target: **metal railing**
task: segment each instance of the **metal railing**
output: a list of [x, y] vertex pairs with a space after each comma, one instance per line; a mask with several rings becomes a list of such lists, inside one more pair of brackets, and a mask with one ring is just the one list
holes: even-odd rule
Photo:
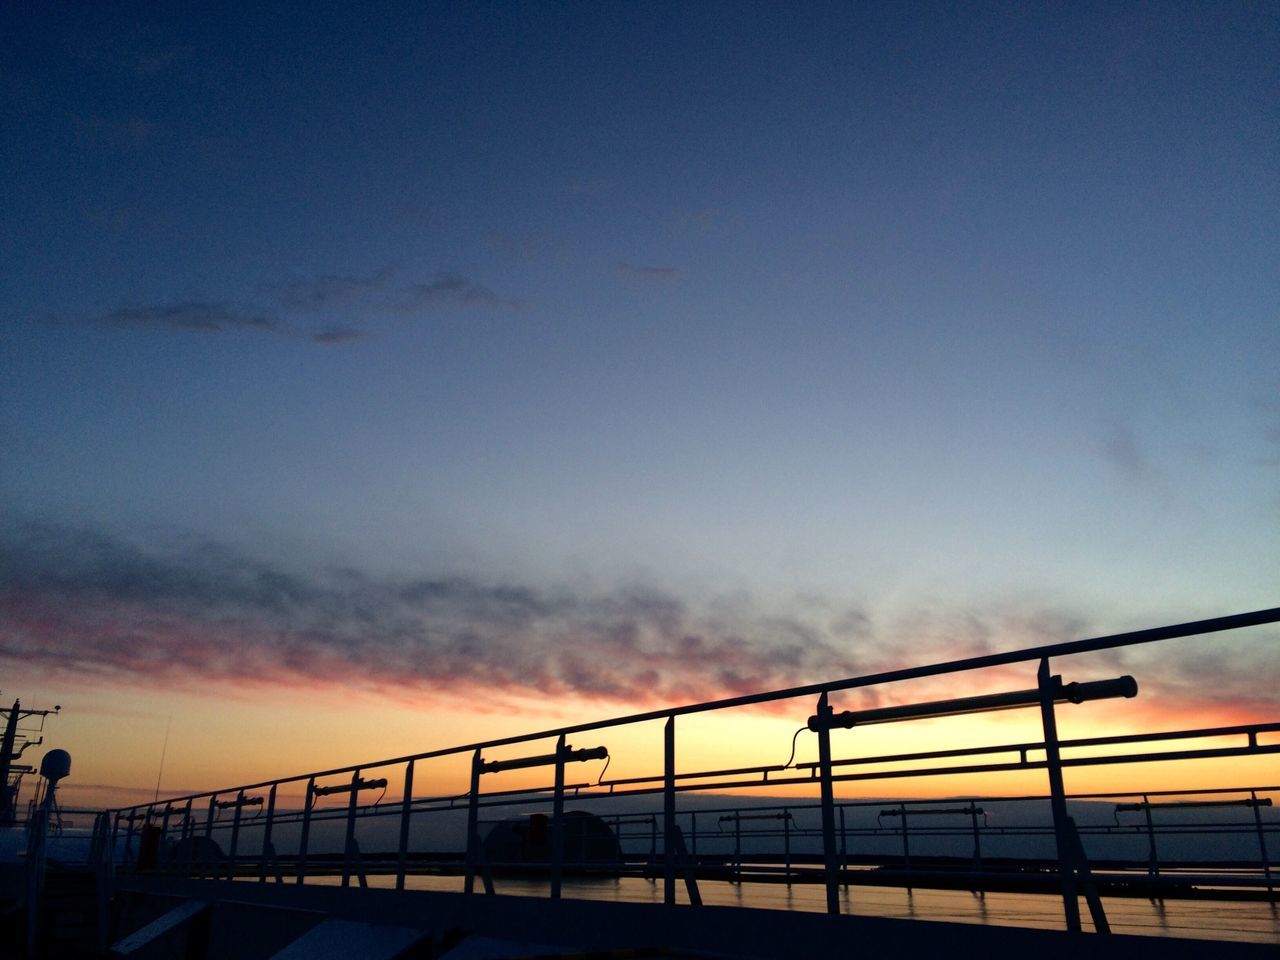
[[[357, 820], [398, 816], [398, 845], [394, 855], [395, 888], [403, 890], [411, 859], [411, 825], [427, 815], [466, 812], [465, 851], [453, 866], [463, 872], [465, 892], [472, 893], [478, 876], [491, 891], [479, 829], [481, 810], [544, 803], [551, 805], [551, 851], [546, 866], [552, 898], [562, 896], [565, 799], [598, 801], [660, 794], [663, 808], [655, 817], [654, 853], [666, 903], [677, 902], [677, 878], [684, 873], [691, 902], [699, 902], [696, 886], [698, 829], [693, 822], [687, 838], [678, 821], [677, 796], [696, 791], [817, 787], [822, 881], [829, 913], [840, 913], [838, 887], [849, 882], [848, 830], [841, 822], [852, 804], [835, 798], [835, 784], [861, 781], [1044, 770], [1047, 778], [1056, 868], [1067, 928], [1082, 929], [1078, 898], [1085, 895], [1096, 931], [1109, 930], [1081, 839], [1090, 830], [1077, 825], [1069, 812], [1062, 771], [1067, 768], [1275, 754], [1280, 745], [1259, 738], [1280, 731], [1280, 722], [1072, 739], [1058, 737], [1056, 711], [1062, 703], [1134, 694], [1133, 678], [1067, 684], [1050, 670], [1053, 661], [1101, 651], [1280, 623], [1280, 607], [1225, 617], [907, 668], [658, 710], [466, 744], [113, 809], [101, 822], [112, 850], [122, 843], [127, 861], [148, 867], [157, 847], [176, 835], [188, 875], [236, 877], [244, 866], [255, 866], [259, 881], [288, 876], [302, 885], [314, 861], [309, 841], [313, 823], [335, 820], [345, 824], [341, 885], [366, 881], [356, 834]], [[682, 717], [817, 696], [817, 703], [803, 729], [816, 737], [818, 760], [694, 770], [676, 768], [677, 723]], [[1043, 736], [1039, 740], [874, 756], [834, 756], [832, 730], [1015, 707], [1038, 708]], [[837, 712], [830, 701], [839, 692], [1028, 663], [1037, 664], [1033, 689], [875, 710]], [[568, 781], [574, 765], [610, 756], [605, 745], [575, 749], [566, 738], [576, 735], [604, 736], [610, 729], [656, 722], [663, 723], [661, 772], [624, 778]], [[470, 782], [466, 791], [415, 796], [415, 781], [429, 762], [470, 756]], [[486, 776], [517, 769], [551, 769], [551, 783], [517, 789], [483, 790]], [[280, 856], [275, 849], [276, 828], [298, 826], [297, 855]], [[550, 753], [494, 758], [493, 751], [551, 740], [556, 744]], [[399, 798], [385, 805], [370, 794], [397, 780], [403, 784]], [[261, 830], [257, 856], [242, 856], [241, 834]], [[318, 798], [345, 793], [346, 808], [317, 806]], [[1265, 858], [1265, 829], [1257, 821], [1267, 886], [1271, 890], [1271, 869]], [[214, 855], [214, 832], [227, 839], [227, 856]], [[305, 798], [301, 810], [282, 801], [292, 792]], [[923, 762], [927, 765], [873, 770], [866, 767]], [[789, 844], [795, 824], [781, 819]], [[1113, 748], [1138, 748], [1138, 752], [1116, 753]], [[904, 816], [901, 829], [904, 845], [908, 828]], [[969, 829], [978, 837], [976, 815]]]

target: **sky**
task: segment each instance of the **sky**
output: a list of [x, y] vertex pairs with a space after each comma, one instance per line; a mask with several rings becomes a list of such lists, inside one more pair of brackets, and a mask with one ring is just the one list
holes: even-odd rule
[[[0, 653], [0, 696], [65, 707], [50, 729], [77, 758], [84, 795], [219, 786], [683, 702], [1280, 605], [1280, 12], [1271, 4], [543, 3], [229, 4], [207, 12], [148, 5], [8, 4], [0, 18]], [[1084, 667], [1130, 667], [1150, 694], [1139, 719], [1162, 728], [1275, 717], [1279, 629], [1262, 628]], [[783, 754], [795, 715], [763, 722]], [[708, 733], [698, 756], [733, 755]]]

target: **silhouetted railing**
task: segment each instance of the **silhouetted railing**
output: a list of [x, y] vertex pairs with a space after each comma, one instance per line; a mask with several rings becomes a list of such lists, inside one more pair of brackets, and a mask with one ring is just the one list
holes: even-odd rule
[[[916, 667], [635, 714], [183, 796], [111, 810], [101, 822], [102, 841], [139, 869], [157, 866], [168, 849], [169, 863], [191, 876], [245, 876], [301, 883], [336, 862], [310, 849], [312, 825], [332, 820], [346, 826], [341, 856], [341, 884], [366, 883], [366, 865], [357, 841], [356, 822], [386, 817], [399, 818], [394, 861], [377, 864], [394, 876], [397, 890], [423, 862], [411, 841], [411, 826], [431, 816], [466, 813], [465, 851], [428, 860], [431, 869], [462, 872], [464, 891], [474, 892], [476, 879], [494, 889], [481, 835], [481, 811], [543, 803], [551, 805], [549, 856], [538, 864], [549, 880], [552, 898], [563, 892], [565, 799], [606, 803], [625, 797], [662, 796], [662, 810], [648, 815], [648, 856], [627, 854], [611, 869], [662, 878], [664, 901], [677, 902], [677, 878], [684, 876], [690, 902], [698, 904], [697, 878], [715, 874], [705, 862], [710, 810], [676, 811], [679, 794], [816, 785], [819, 802], [725, 809], [717, 815], [734, 828], [731, 880], [744, 877], [744, 841], [782, 837], [785, 881], [815, 880], [825, 885], [828, 912], [839, 913], [838, 887], [872, 880], [849, 850], [849, 839], [894, 834], [902, 843], [901, 872], [880, 863], [875, 879], [923, 885], [943, 878], [976, 884], [1005, 876], [1029, 883], [1053, 882], [1061, 891], [1067, 928], [1081, 930], [1078, 896], [1085, 895], [1096, 931], [1108, 932], [1097, 886], [1120, 875], [1095, 872], [1085, 854], [1081, 837], [1144, 833], [1155, 861], [1155, 837], [1162, 832], [1241, 831], [1236, 823], [1154, 823], [1152, 797], [1177, 796], [1221, 803], [1249, 798], [1259, 853], [1254, 877], [1218, 871], [1214, 885], [1255, 884], [1274, 892], [1266, 838], [1278, 825], [1262, 818], [1261, 794], [1280, 790], [1272, 785], [1201, 791], [1067, 795], [1063, 768], [1267, 755], [1280, 752], [1280, 745], [1259, 738], [1280, 731], [1280, 722], [1060, 740], [1055, 719], [1059, 705], [1135, 695], [1133, 677], [1067, 683], [1050, 671], [1052, 659], [1280, 622], [1280, 608]], [[796, 716], [817, 740], [818, 760], [683, 771], [676, 764], [677, 721], [684, 716], [815, 696], [817, 709]], [[832, 750], [832, 730], [1017, 707], [1039, 710], [1043, 737], [1038, 740], [866, 757], [835, 757]], [[917, 818], [940, 811], [939, 801], [901, 801], [886, 811], [891, 827], [847, 824], [851, 811], [885, 808], [885, 801], [836, 801], [835, 783], [1045, 770], [1049, 791], [1040, 797], [986, 797], [967, 802], [945, 801], [955, 824], [926, 825]], [[862, 711], [836, 711], [830, 699], [840, 691], [1036, 662], [1035, 686], [1016, 691]], [[664, 720], [661, 773], [610, 779], [573, 775], [583, 762], [608, 759], [607, 730]], [[982, 854], [982, 839], [1015, 834], [1053, 839], [1052, 874], [994, 869]], [[960, 872], [914, 863], [909, 839], [961, 834], [972, 837], [971, 867]], [[470, 785], [464, 792], [417, 796], [414, 785], [428, 762], [470, 755]], [[1142, 823], [1077, 824], [1067, 801], [1140, 798], [1146, 818]], [[985, 820], [993, 808], [1016, 800], [1043, 800], [1050, 808], [1050, 827], [1007, 826]], [[485, 791], [485, 777], [507, 771], [545, 769], [551, 782], [530, 788]], [[552, 752], [494, 759], [492, 750], [552, 740]], [[276, 849], [278, 830], [297, 828], [297, 852], [281, 856]], [[246, 830], [257, 833], [256, 855], [241, 853]], [[1169, 881], [1150, 868], [1146, 877], [1126, 875], [1126, 882]], [[574, 748], [566, 738], [591, 733], [591, 747]], [[319, 798], [344, 796], [345, 807], [317, 806]], [[385, 791], [399, 778], [401, 795], [384, 805]], [[898, 769], [866, 769], [894, 763], [926, 764]], [[284, 801], [291, 792], [304, 798], [300, 808]], [[636, 817], [629, 812], [612, 817], [619, 825]], [[796, 818], [800, 811], [818, 821], [810, 826]], [[215, 833], [226, 842], [226, 855], [214, 842]], [[817, 852], [798, 849], [809, 840]]]

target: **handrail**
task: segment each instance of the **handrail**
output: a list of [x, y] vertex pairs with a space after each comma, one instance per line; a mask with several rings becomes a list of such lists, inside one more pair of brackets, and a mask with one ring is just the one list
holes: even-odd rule
[[[239, 832], [241, 807], [263, 803], [247, 793], [269, 787], [259, 879], [265, 881], [267, 861], [282, 862], [271, 841], [273, 823], [302, 822], [295, 881], [305, 883], [310, 822], [347, 818], [342, 884], [346, 887], [354, 869], [364, 878], [355, 831], [357, 817], [401, 817], [396, 886], [404, 889], [410, 817], [466, 809], [465, 892], [472, 893], [477, 877], [493, 892], [479, 830], [479, 809], [535, 804], [552, 805], [551, 897], [558, 898], [565, 866], [563, 853], [564, 801], [568, 796], [590, 801], [663, 794], [664, 901], [674, 903], [677, 865], [687, 858], [676, 822], [676, 795], [691, 791], [804, 786], [821, 787], [823, 873], [829, 912], [839, 913], [836, 884], [849, 885], [845, 811], [858, 803], [834, 800], [834, 782], [1036, 770], [1047, 770], [1067, 929], [1081, 930], [1077, 891], [1085, 896], [1098, 932], [1106, 932], [1106, 919], [1066, 800], [1090, 796], [1136, 797], [1226, 794], [1230, 789], [1067, 795], [1062, 778], [1063, 768], [1280, 754], [1280, 743], [1261, 743], [1260, 734], [1280, 732], [1280, 723], [1259, 723], [1059, 740], [1054, 705], [1136, 694], [1133, 677], [1067, 684], [1050, 670], [1051, 659], [1280, 622], [1279, 608], [1040, 646], [665, 708], [395, 757], [114, 808], [116, 831], [124, 824], [126, 856], [140, 818], [149, 825], [162, 807], [166, 831], [170, 813], [185, 802], [183, 839], [194, 839], [197, 827], [191, 814], [194, 801], [209, 801], [203, 829], [206, 839], [218, 828], [217, 811], [234, 807], [227, 877], [234, 873]], [[808, 730], [817, 735], [818, 760], [794, 763], [795, 743], [787, 763], [678, 772], [675, 760], [675, 720], [679, 717], [816, 695], [817, 710], [795, 736]], [[1043, 740], [877, 756], [832, 757], [832, 729], [1013, 708], [1039, 707]], [[1035, 689], [836, 713], [828, 699], [832, 692], [1038, 661]], [[607, 762], [594, 783], [565, 784], [566, 763], [610, 759], [605, 746], [575, 749], [565, 740], [569, 735], [665, 720], [663, 773], [604, 780]], [[434, 797], [413, 797], [414, 765], [419, 761], [470, 755], [470, 789]], [[553, 767], [555, 784], [482, 792], [482, 774]], [[405, 765], [402, 797], [392, 806], [360, 806], [356, 795], [363, 789], [387, 788], [388, 778], [365, 779], [370, 772]], [[898, 806], [903, 819], [904, 865], [908, 862], [906, 816], [916, 813], [973, 813], [975, 864], [980, 860], [976, 815], [985, 813], [968, 797], [969, 807], [959, 810]], [[554, 752], [505, 758], [488, 750], [557, 738]], [[306, 803], [301, 811], [275, 807], [280, 787], [305, 784]], [[925, 760], [956, 760], [949, 764], [851, 772], [849, 767]], [[1169, 746], [1126, 752], [1063, 756], [1063, 752], [1164, 742]], [[1268, 889], [1272, 884], [1263, 823], [1255, 821]], [[347, 793], [346, 809], [313, 806], [313, 799]], [[721, 820], [779, 819], [739, 807]], [[1246, 736], [1246, 744], [1174, 744], [1178, 741], [1219, 739]], [[651, 862], [657, 864], [657, 820], [652, 818]], [[690, 873], [690, 902], [701, 902]], [[784, 840], [792, 816], [784, 810]], [[319, 782], [347, 775], [346, 783]], [[835, 817], [838, 812], [840, 841], [837, 850]], [[696, 857], [696, 822], [691, 833]], [[988, 797], [988, 803], [1015, 798]]]
[[[729, 708], [757, 704], [940, 675], [1119, 648], [1280, 622], [1280, 606], [1227, 616], [1065, 642], [876, 673], [855, 677], [660, 709], [540, 731], [482, 741], [369, 762], [172, 797], [171, 801], [205, 798], [241, 789], [247, 790], [306, 781], [360, 770], [430, 759], [584, 732]], [[143, 808], [152, 805], [145, 803], [111, 809], [118, 811]]]

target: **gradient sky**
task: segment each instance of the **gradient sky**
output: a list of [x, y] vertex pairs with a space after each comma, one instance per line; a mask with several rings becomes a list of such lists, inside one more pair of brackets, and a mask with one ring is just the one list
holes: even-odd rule
[[[166, 717], [192, 780], [239, 769], [217, 744], [249, 739], [259, 775], [375, 757], [582, 716], [1270, 606], [1280, 603], [1280, 18], [1274, 4], [935, 5], [703, 3], [225, 5], [211, 14], [160, 6], [9, 4], [1, 15], [0, 149], [0, 690], [67, 705], [60, 728], [100, 758], [102, 782], [135, 787], [152, 777]], [[1257, 630], [1234, 646], [1187, 643], [1148, 670], [1170, 691], [1212, 676], [1204, 710], [1275, 705], [1277, 630]]]

